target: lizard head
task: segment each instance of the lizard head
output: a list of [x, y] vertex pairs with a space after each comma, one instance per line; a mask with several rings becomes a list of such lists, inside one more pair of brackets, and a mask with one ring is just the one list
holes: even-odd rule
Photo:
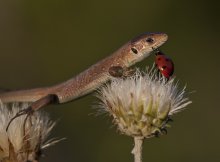
[[149, 56], [151, 52], [158, 48], [166, 42], [168, 38], [168, 35], [164, 33], [145, 33], [135, 38], [130, 41], [129, 46], [130, 51], [128, 54], [126, 61], [127, 66], [130, 66], [140, 61]]

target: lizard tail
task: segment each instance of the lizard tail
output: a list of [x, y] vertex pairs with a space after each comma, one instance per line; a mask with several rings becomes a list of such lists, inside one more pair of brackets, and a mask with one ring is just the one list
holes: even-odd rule
[[49, 94], [51, 89], [49, 88], [34, 88], [36, 89], [20, 90], [16, 90], [4, 89], [0, 89], [0, 101], [4, 103], [19, 102], [33, 102], [40, 99], [41, 98]]

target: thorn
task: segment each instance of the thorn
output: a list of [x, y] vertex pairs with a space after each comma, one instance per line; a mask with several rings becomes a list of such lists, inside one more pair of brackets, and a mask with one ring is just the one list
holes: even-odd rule
[[167, 133], [168, 133], [166, 128], [162, 128], [161, 131], [163, 134], [167, 135]]
[[172, 117], [168, 116], [167, 121], [168, 122], [173, 122], [173, 119], [170, 118]]
[[156, 137], [159, 138], [160, 132], [161, 131], [157, 130], [152, 134]]

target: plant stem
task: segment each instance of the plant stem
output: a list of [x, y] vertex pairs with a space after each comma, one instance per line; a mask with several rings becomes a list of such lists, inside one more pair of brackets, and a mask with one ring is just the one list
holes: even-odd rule
[[142, 146], [144, 139], [143, 137], [134, 137], [134, 147], [131, 153], [134, 155], [134, 162], [142, 162]]

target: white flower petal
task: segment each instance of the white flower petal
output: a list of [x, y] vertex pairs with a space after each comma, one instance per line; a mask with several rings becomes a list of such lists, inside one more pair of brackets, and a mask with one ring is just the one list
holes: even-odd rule
[[35, 112], [32, 117], [28, 120], [27, 121], [25, 125], [24, 125], [24, 120], [25, 122], [26, 115], [21, 116], [17, 118], [11, 123], [7, 132], [6, 133], [6, 128], [11, 118], [15, 116], [17, 112], [28, 107], [27, 103], [21, 105], [15, 104], [14, 104], [10, 107], [7, 105], [5, 105], [0, 102], [0, 157], [0, 161], [4, 159], [5, 160], [10, 159], [12, 154], [10, 153], [12, 150], [16, 157], [18, 161], [27, 161], [33, 158], [36, 158], [36, 153], [45, 147], [44, 144], [49, 145], [50, 145], [50, 143], [46, 143], [46, 140], [52, 129], [55, 125], [55, 123], [49, 120], [48, 116], [44, 113], [40, 112]]
[[184, 109], [187, 105], [191, 103], [188, 98], [185, 97], [185, 87], [181, 90], [178, 89], [178, 83], [175, 83], [173, 78], [166, 82], [166, 79], [162, 77], [158, 77], [156, 70], [152, 69], [145, 73], [141, 73], [138, 69], [134, 76], [123, 79], [117, 78], [113, 79], [111, 83], [106, 85], [99, 89], [97, 97], [101, 100], [100, 107], [110, 113], [114, 118], [115, 123], [117, 124], [122, 133], [124, 133], [128, 135], [149, 137], [157, 131], [164, 128], [169, 116], [174, 114]]

